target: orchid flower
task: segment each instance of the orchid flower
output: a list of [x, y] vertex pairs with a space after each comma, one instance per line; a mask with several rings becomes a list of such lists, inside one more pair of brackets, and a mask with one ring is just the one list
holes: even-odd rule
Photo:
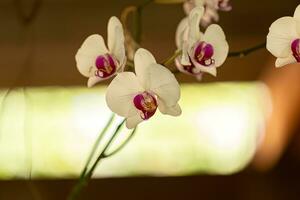
[[126, 118], [126, 126], [130, 129], [136, 127], [139, 123], [152, 117], [158, 108], [161, 113], [176, 116], [181, 115], [181, 109], [178, 103], [180, 96], [180, 87], [174, 75], [165, 67], [157, 63], [152, 54], [146, 50], [141, 48], [137, 50], [134, 58], [135, 72], [124, 72], [120, 73], [115, 77], [107, 88], [106, 99], [107, 105], [112, 111], [121, 116]]
[[108, 23], [108, 49], [105, 44], [102, 35], [94, 34], [90, 36], [85, 40], [75, 56], [76, 61], [78, 70], [83, 76], [88, 77], [88, 87], [91, 87], [97, 83], [103, 80], [110, 78], [118, 73], [123, 71], [126, 63], [126, 59], [124, 41], [124, 37], [123, 28], [121, 23], [117, 17], [111, 17]]
[[187, 15], [191, 12], [192, 9], [198, 6], [203, 6], [205, 7], [205, 11], [201, 20], [201, 24], [203, 27], [207, 27], [209, 25], [214, 21], [215, 22], [219, 21], [219, 18], [218, 11], [230, 11], [232, 8], [229, 2], [229, 0], [186, 0], [184, 4], [183, 3], [184, 10]]
[[203, 15], [204, 11], [204, 7], [195, 7], [191, 12], [188, 17], [182, 20], [179, 25], [176, 32], [176, 43], [179, 50], [182, 50], [182, 54], [181, 57], [177, 57], [175, 61], [178, 69], [180, 71], [187, 74], [196, 76], [200, 80], [202, 76], [203, 72], [208, 73], [214, 76], [218, 75], [217, 74], [217, 67], [221, 66], [225, 61], [228, 55], [229, 47], [222, 29], [219, 25], [213, 24], [209, 26], [206, 30], [204, 34], [200, 31], [199, 26], [200, 20]]
[[277, 20], [270, 26], [269, 33], [267, 37], [267, 49], [277, 58], [275, 66], [277, 67], [281, 67], [285, 65], [293, 63], [300, 62], [300, 4], [296, 9], [293, 17], [283, 17]]

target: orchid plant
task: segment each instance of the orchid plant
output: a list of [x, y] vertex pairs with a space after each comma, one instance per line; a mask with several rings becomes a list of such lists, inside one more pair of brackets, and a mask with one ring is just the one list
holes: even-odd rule
[[[252, 52], [265, 47], [277, 58], [276, 67], [280, 67], [295, 62], [300, 62], [300, 4], [297, 8], [293, 17], [284, 17], [277, 20], [271, 25], [267, 41], [251, 48], [236, 52], [229, 52], [229, 48], [224, 31], [219, 25], [213, 23], [219, 20], [218, 11], [228, 11], [232, 9], [229, 0], [148, 0], [139, 6], [129, 6], [124, 9], [121, 15], [121, 21], [116, 17], [111, 17], [108, 23], [107, 46], [105, 45], [103, 37], [96, 33], [86, 38], [75, 57], [78, 71], [88, 79], [87, 87], [91, 87], [101, 81], [113, 78], [106, 90], [106, 102], [111, 111], [124, 118], [114, 131], [95, 161], [91, 163], [92, 157], [96, 155], [96, 150], [114, 120], [114, 113], [100, 134], [91, 152], [78, 181], [69, 195], [69, 200], [76, 199], [93, 174], [95, 169], [101, 160], [109, 157], [115, 154], [123, 148], [133, 136], [139, 123], [149, 120], [153, 117], [158, 109], [161, 113], [173, 116], [179, 116], [182, 112], [179, 104], [180, 94], [180, 86], [174, 74], [180, 72], [193, 76], [200, 81], [204, 73], [216, 76], [218, 67], [222, 66], [228, 57], [242, 57]], [[140, 46], [140, 19], [142, 11], [149, 3], [167, 4], [182, 3], [184, 11], [187, 16], [182, 19], [177, 28], [175, 38], [177, 49], [174, 54], [162, 62], [157, 62], [152, 53]], [[126, 141], [112, 152], [108, 150], [115, 138], [122, 129], [124, 123], [128, 129], [132, 129]], [[127, 27], [127, 22], [131, 13], [136, 13], [135, 34]], [[170, 65], [176, 66], [177, 70], [168, 69]]]

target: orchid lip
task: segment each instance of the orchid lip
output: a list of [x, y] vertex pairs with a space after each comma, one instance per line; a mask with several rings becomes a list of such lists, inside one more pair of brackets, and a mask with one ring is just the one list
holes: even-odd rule
[[215, 62], [216, 61], [212, 58], [214, 54], [214, 49], [212, 45], [203, 41], [196, 44], [194, 49], [194, 59], [200, 64], [207, 67], [213, 65]]
[[291, 44], [291, 49], [293, 53], [293, 55], [298, 63], [299, 61], [300, 63], [300, 39], [295, 39]]
[[133, 102], [136, 108], [140, 111], [141, 115], [142, 120], [146, 120], [152, 117], [155, 113], [158, 107], [157, 102], [155, 95], [150, 94], [150, 93], [146, 91], [144, 92], [139, 94], [134, 97]]
[[96, 58], [95, 65], [97, 69], [95, 72], [95, 76], [103, 78], [106, 78], [112, 75], [116, 72], [117, 64], [117, 62], [113, 55], [109, 54], [104, 54], [106, 55], [100, 55]]
[[202, 73], [203, 72], [200, 72], [196, 73], [195, 71], [196, 67], [192, 62], [192, 61], [189, 62], [192, 64], [188, 65], [182, 65], [182, 69], [192, 75], [198, 75]]

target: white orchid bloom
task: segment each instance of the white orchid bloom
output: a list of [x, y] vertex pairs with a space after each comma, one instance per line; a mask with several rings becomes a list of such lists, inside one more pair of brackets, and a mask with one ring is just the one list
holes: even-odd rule
[[229, 0], [186, 0], [184, 4], [183, 3], [184, 10], [187, 15], [191, 12], [192, 9], [198, 6], [203, 6], [205, 7], [205, 11], [201, 20], [201, 24], [203, 27], [207, 27], [209, 25], [213, 22], [215, 22], [219, 21], [219, 18], [218, 11], [230, 11], [232, 8], [229, 2]]
[[126, 63], [126, 59], [124, 41], [124, 37], [123, 28], [121, 23], [118, 18], [113, 16], [110, 19], [108, 23], [108, 32], [107, 36], [108, 44], [108, 50], [105, 44], [102, 35], [94, 34], [90, 36], [85, 40], [75, 56], [76, 61], [78, 70], [83, 76], [88, 77], [88, 88], [103, 80], [105, 80], [115, 75], [119, 72], [122, 72]]
[[107, 105], [112, 111], [121, 116], [126, 118], [126, 126], [130, 129], [136, 127], [139, 123], [152, 117], [158, 108], [161, 113], [176, 116], [181, 115], [181, 109], [178, 103], [180, 96], [180, 87], [175, 77], [168, 69], [161, 65], [156, 63], [156, 60], [150, 52], [142, 48], [137, 50], [134, 59], [135, 69], [135, 73], [131, 72], [124, 72], [120, 73], [115, 77], [107, 88], [106, 99]]
[[217, 74], [217, 67], [221, 66], [225, 61], [228, 55], [229, 47], [222, 29], [219, 25], [213, 24], [209, 26], [206, 30], [204, 34], [200, 31], [199, 24], [200, 20], [203, 15], [204, 11], [204, 7], [195, 7], [190, 13], [187, 19], [183, 19], [179, 25], [176, 34], [176, 43], [179, 50], [182, 50], [182, 55], [176, 59], [176, 65], [179, 71], [187, 74], [196, 76], [199, 79], [201, 79], [203, 72], [208, 73], [214, 76], [218, 75]]
[[296, 9], [293, 17], [283, 17], [277, 20], [270, 26], [269, 33], [267, 37], [267, 49], [277, 58], [276, 63], [276, 67], [281, 67], [285, 65], [293, 63], [300, 62], [300, 4]]

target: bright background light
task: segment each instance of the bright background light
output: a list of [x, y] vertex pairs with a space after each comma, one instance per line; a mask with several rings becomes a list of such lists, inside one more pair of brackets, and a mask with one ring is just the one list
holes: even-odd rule
[[[262, 83], [218, 83], [214, 84], [182, 85], [182, 97], [180, 103], [183, 110], [182, 116], [177, 118], [159, 114], [148, 121], [141, 124], [135, 136], [125, 148], [115, 156], [101, 163], [97, 169], [96, 176], [168, 175], [168, 176], [200, 173], [227, 174], [237, 172], [249, 163], [262, 136], [264, 123], [270, 111], [270, 103], [267, 89]], [[77, 175], [82, 168], [94, 141], [111, 114], [105, 103], [104, 93], [105, 87], [96, 87], [91, 89], [75, 87], [64, 88], [60, 87], [46, 87], [40, 88], [16, 89], [9, 94], [4, 101], [3, 97], [6, 91], [2, 90], [0, 99], [2, 103], [0, 119], [0, 178], [28, 177], [30, 173], [35, 177], [65, 177]], [[116, 141], [115, 146], [127, 137], [128, 132], [125, 128]]]

